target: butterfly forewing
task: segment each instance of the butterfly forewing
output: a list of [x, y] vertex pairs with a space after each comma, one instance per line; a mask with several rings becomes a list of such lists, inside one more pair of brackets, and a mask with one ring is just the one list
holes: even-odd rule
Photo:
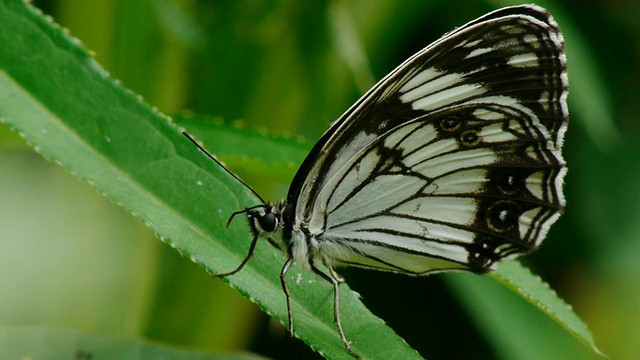
[[320, 243], [320, 252], [328, 265], [350, 265], [417, 274], [443, 270], [465, 268], [480, 272], [487, 271], [498, 260], [532, 251], [538, 246], [563, 208], [562, 181], [565, 172], [564, 161], [560, 152], [568, 116], [566, 104], [567, 82], [563, 41], [556, 24], [547, 14], [533, 8], [522, 7], [500, 10], [456, 29], [409, 59], [374, 87], [329, 129], [304, 162], [290, 189], [288, 201], [295, 216], [294, 228]]

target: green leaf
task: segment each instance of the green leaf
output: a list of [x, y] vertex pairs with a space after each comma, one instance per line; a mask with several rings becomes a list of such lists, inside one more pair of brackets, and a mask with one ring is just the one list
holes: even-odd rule
[[[230, 124], [219, 118], [202, 118], [194, 116], [190, 117], [178, 117], [174, 119], [175, 123], [190, 130], [188, 131], [207, 145], [207, 150], [235, 171], [265, 178], [270, 182], [290, 183], [297, 169], [311, 148], [299, 138], [294, 138], [289, 134], [274, 135], [266, 129], [258, 130], [247, 128], [241, 121], [236, 121]], [[222, 143], [217, 139], [225, 139]]]
[[[544, 359], [600, 359], [602, 354], [596, 349], [590, 333], [584, 324], [562, 300], [538, 277], [534, 275], [516, 261], [512, 260], [501, 264], [496, 271], [487, 276], [481, 276], [460, 273], [443, 275], [448, 284], [474, 321], [479, 332], [495, 346], [496, 358], [511, 359], [516, 358], [525, 360]], [[554, 326], [552, 319], [562, 326]], [[575, 337], [579, 338], [583, 343], [575, 341]], [[566, 331], [570, 327], [574, 327], [572, 331]], [[586, 343], [590, 348], [581, 344]]]
[[569, 305], [561, 299], [553, 289], [538, 276], [534, 275], [530, 270], [524, 267], [518, 261], [509, 261], [501, 264], [495, 272], [490, 273], [490, 276], [497, 280], [511, 290], [515, 292], [542, 311], [581, 341], [592, 348], [594, 352], [600, 355], [604, 355], [597, 347], [592, 335], [587, 326], [577, 315]]
[[75, 359], [79, 360], [100, 359], [159, 359], [196, 360], [258, 360], [263, 358], [254, 354], [212, 354], [193, 352], [171, 348], [170, 347], [133, 340], [109, 337], [71, 330], [51, 328], [40, 326], [0, 326], [0, 358], [7, 359]]
[[[78, 42], [28, 3], [16, 0], [1, 0], [0, 5], [0, 43], [12, 45], [0, 47], [0, 117], [14, 128], [42, 155], [60, 164], [78, 177], [89, 182], [102, 194], [125, 208], [153, 229], [164, 241], [211, 273], [224, 272], [234, 268], [245, 256], [250, 239], [250, 233], [242, 222], [235, 222], [228, 231], [224, 226], [230, 212], [259, 202], [244, 187], [200, 153], [167, 118], [113, 80]], [[296, 335], [328, 358], [350, 358], [338, 336], [332, 313], [332, 287], [309, 272], [293, 267], [289, 275]], [[418, 354], [379, 319], [371, 314], [345, 285], [341, 285], [341, 310], [345, 331], [355, 351], [368, 358], [389, 354], [406, 359], [419, 358]], [[284, 260], [283, 255], [261, 241], [256, 256], [242, 272], [224, 280], [281, 322], [286, 324], [285, 300], [277, 277]], [[232, 145], [226, 138], [215, 139], [224, 148]]]

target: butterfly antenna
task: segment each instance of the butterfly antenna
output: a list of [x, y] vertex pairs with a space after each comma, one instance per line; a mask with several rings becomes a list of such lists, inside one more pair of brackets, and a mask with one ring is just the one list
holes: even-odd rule
[[226, 228], [229, 228], [235, 216], [241, 214], [245, 213], [250, 209], [243, 209], [245, 210], [241, 210], [233, 212], [230, 216], [226, 224]]
[[262, 207], [265, 208], [266, 206], [262, 204], [258, 205], [256, 205], [245, 209], [236, 211], [231, 214], [226, 224], [226, 226], [228, 229], [230, 225], [235, 217], [236, 216], [241, 214], [246, 213], [254, 209]]
[[[198, 149], [217, 164], [236, 180], [241, 183], [244, 187], [251, 191], [259, 199], [264, 205], [265, 203], [264, 199], [252, 188], [236, 175], [228, 169], [218, 160], [198, 143], [194, 138], [190, 136], [187, 132], [183, 131], [182, 134], [189, 139], [192, 143], [198, 147]], [[240, 211], [242, 212], [237, 212], [233, 213], [227, 225], [228, 226], [234, 216], [238, 213], [241, 213], [245, 211]]]

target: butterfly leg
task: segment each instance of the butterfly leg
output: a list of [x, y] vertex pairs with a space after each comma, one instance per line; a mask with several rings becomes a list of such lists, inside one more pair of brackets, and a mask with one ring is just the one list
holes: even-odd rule
[[288, 271], [293, 262], [293, 258], [290, 257], [285, 263], [281, 271], [280, 276], [281, 285], [286, 297], [286, 302], [288, 315], [289, 329], [290, 336], [294, 337], [293, 319], [291, 307], [290, 292], [286, 284], [286, 280], [285, 278]]
[[230, 272], [220, 274], [216, 274], [212, 275], [212, 278], [224, 277], [227, 276], [232, 275], [240, 271], [248, 262], [252, 257], [259, 237], [258, 235], [255, 235], [250, 245], [250, 247], [247, 255], [236, 269]]
[[333, 285], [334, 289], [334, 320], [338, 328], [339, 333], [341, 340], [346, 348], [350, 354], [356, 358], [360, 359], [360, 356], [355, 353], [352, 349], [350, 344], [345, 335], [341, 324], [339, 306], [339, 283], [344, 280], [335, 273], [332, 268], [329, 268], [330, 272], [332, 276], [326, 274], [312, 264], [311, 267], [312, 271]]

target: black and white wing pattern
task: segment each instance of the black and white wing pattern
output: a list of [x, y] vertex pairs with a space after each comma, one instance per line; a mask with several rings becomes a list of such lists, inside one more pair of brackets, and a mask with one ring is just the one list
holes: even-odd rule
[[303, 163], [290, 188], [283, 215], [283, 240], [294, 260], [304, 265], [354, 266], [414, 274], [460, 269], [486, 273], [499, 260], [531, 252], [539, 246], [551, 225], [557, 220], [565, 204], [562, 189], [566, 169], [561, 150], [568, 119], [567, 97], [568, 85], [563, 38], [557, 25], [547, 12], [535, 6], [519, 6], [495, 11], [454, 30], [403, 63], [370, 90], [327, 131]]

